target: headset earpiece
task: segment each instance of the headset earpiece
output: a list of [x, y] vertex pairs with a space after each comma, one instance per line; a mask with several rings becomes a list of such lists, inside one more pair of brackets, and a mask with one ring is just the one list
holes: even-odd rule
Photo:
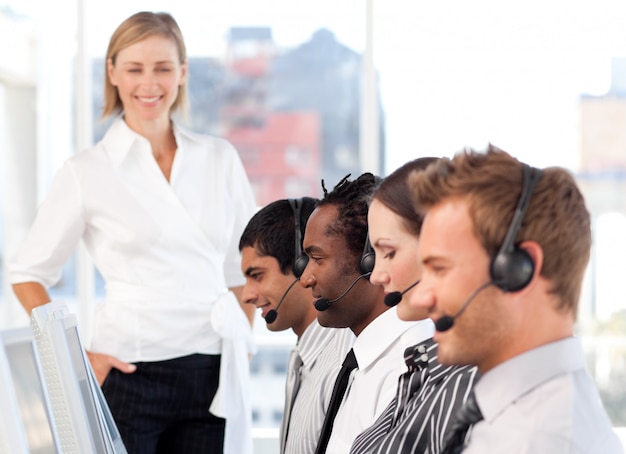
[[287, 199], [292, 209], [294, 217], [295, 233], [295, 248], [294, 261], [292, 270], [295, 277], [300, 278], [304, 271], [308, 263], [309, 258], [302, 250], [302, 238], [301, 215], [301, 208], [303, 203], [303, 199]]
[[512, 252], [499, 254], [495, 255], [491, 263], [491, 276], [493, 283], [504, 291], [518, 291], [526, 287], [532, 279], [534, 272], [534, 263], [531, 257], [525, 250], [516, 246]]
[[375, 266], [375, 253], [371, 245], [369, 238], [369, 234], [367, 234], [363, 252], [360, 259], [359, 267], [361, 274], [367, 274], [372, 272]]
[[532, 279], [535, 269], [535, 264], [528, 252], [516, 245], [515, 240], [521, 226], [523, 218], [528, 208], [533, 191], [542, 175], [542, 171], [524, 164], [523, 171], [523, 189], [512, 220], [502, 245], [497, 254], [493, 256], [490, 265], [490, 274], [492, 283], [504, 291], [519, 291], [528, 285]]

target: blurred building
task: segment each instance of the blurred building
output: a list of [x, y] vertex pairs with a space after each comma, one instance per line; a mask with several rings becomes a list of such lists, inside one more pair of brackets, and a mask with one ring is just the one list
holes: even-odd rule
[[[231, 28], [225, 61], [226, 77], [220, 117], [224, 137], [232, 141], [241, 152], [260, 206], [279, 198], [320, 194], [320, 179], [324, 178], [331, 187], [347, 174], [359, 175], [359, 125], [361, 56], [337, 41], [332, 33], [325, 29], [318, 30], [309, 41], [293, 49], [279, 49], [273, 42], [270, 29], [263, 27]], [[384, 152], [380, 160], [384, 163]]]

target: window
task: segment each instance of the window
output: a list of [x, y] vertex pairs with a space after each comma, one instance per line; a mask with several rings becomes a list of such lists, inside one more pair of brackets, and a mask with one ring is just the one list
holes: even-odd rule
[[[587, 198], [594, 224], [594, 249], [581, 304], [578, 331], [585, 341], [589, 367], [615, 426], [626, 427], [626, 393], [623, 388], [626, 339], [626, 291], [614, 283], [620, 281], [621, 259], [624, 255], [626, 148], [626, 75], [623, 45], [626, 41], [625, 8], [616, 0], [574, 3], [533, 0], [517, 4], [485, 0], [441, 2], [375, 2], [373, 46], [378, 82], [371, 91], [378, 103], [382, 175], [419, 156], [448, 156], [466, 146], [483, 148], [489, 141], [535, 166], [561, 165], [574, 172]], [[240, 150], [260, 206], [278, 198], [320, 194], [319, 179], [324, 178], [330, 188], [348, 173], [359, 174], [363, 162], [361, 120], [362, 56], [365, 50], [365, 2], [355, 0], [306, 2], [237, 0], [202, 13], [191, 0], [137, 2], [81, 0], [85, 11], [88, 54], [94, 61], [92, 99], [101, 100], [102, 59], [110, 33], [123, 18], [141, 9], [171, 11], [181, 25], [189, 48], [192, 113], [188, 121], [191, 129], [227, 137]], [[31, 172], [17, 181], [9, 166], [0, 166], [0, 255], [5, 261], [8, 246], [15, 243], [30, 213], [18, 210], [22, 206], [33, 212], [38, 198], [63, 158], [54, 154], [73, 152], [71, 99], [82, 95], [73, 91], [74, 2], [57, 2], [5, 0], [0, 10], [0, 37], [16, 45], [0, 47], [0, 56], [12, 50], [17, 58], [0, 58], [0, 142], [4, 146], [18, 113], [39, 124], [37, 138], [22, 134], [36, 154], [18, 152], [13, 141], [4, 156], [20, 157], [20, 168]], [[6, 303], [14, 304], [1, 263], [2, 287], [0, 298], [10, 318], [0, 317], [7, 324], [23, 322]], [[283, 403], [262, 401], [255, 411], [259, 421], [275, 421]], [[270, 377], [273, 396], [283, 393], [277, 366]], [[18, 92], [27, 102], [14, 103], [15, 81], [26, 82], [27, 90]], [[65, 286], [63, 295], [72, 299], [80, 286]], [[73, 268], [70, 263], [63, 284], [72, 282]], [[262, 364], [252, 363], [256, 375], [268, 370]], [[37, 51], [32, 45], [41, 35], [40, 45], [50, 52]], [[106, 126], [95, 122], [94, 140]], [[262, 344], [260, 357], [277, 345]], [[267, 336], [288, 350], [274, 332]], [[26, 198], [27, 203], [15, 203], [15, 193]], [[51, 128], [53, 118], [66, 129]], [[37, 62], [37, 71], [28, 70], [30, 62]], [[38, 113], [28, 112], [28, 106], [37, 106]], [[54, 62], [42, 58], [52, 54]]]

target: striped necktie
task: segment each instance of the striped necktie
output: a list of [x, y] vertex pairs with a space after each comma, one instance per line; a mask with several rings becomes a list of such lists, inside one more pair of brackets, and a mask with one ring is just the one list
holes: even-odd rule
[[396, 398], [396, 407], [394, 412], [392, 426], [396, 424], [398, 420], [401, 416], [408, 402], [413, 395], [419, 391], [425, 378], [425, 370], [427, 374], [428, 361], [427, 344], [419, 344], [421, 345], [412, 346], [405, 349], [404, 356], [408, 371], [400, 376], [398, 386]]
[[299, 353], [297, 345], [292, 351], [289, 359], [286, 383], [285, 404], [282, 422], [281, 425], [281, 453], [284, 453], [287, 439], [291, 414], [294, 402], [300, 386], [301, 374], [301, 368], [303, 363]]
[[458, 411], [450, 429], [446, 434], [442, 451], [442, 454], [456, 454], [461, 453], [464, 448], [466, 435], [470, 427], [484, 418], [477, 403], [473, 390], [462, 408]]

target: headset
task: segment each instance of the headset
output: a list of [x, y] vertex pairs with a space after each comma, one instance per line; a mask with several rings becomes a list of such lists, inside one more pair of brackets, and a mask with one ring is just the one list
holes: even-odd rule
[[542, 170], [523, 164], [523, 188], [515, 212], [501, 248], [492, 258], [490, 264], [490, 277], [493, 284], [506, 292], [510, 291], [515, 292], [524, 288], [531, 282], [535, 269], [535, 264], [528, 252], [515, 244], [515, 239], [521, 227], [522, 221], [530, 203], [531, 197], [535, 187], [542, 175]]
[[[302, 251], [302, 246], [301, 210], [303, 203], [303, 198], [298, 199], [288, 199], [289, 204], [293, 212], [295, 229], [295, 250], [293, 268], [293, 272], [296, 278], [301, 277], [309, 261], [309, 257]], [[375, 264], [375, 253], [369, 240], [369, 235], [367, 232], [364, 248], [359, 263], [359, 269], [361, 274], [368, 274], [373, 271]]]
[[362, 275], [367, 274], [371, 274], [375, 266], [375, 253], [371, 245], [369, 238], [369, 234], [367, 231], [366, 235], [366, 239], [364, 247], [359, 263], [359, 270]]
[[300, 278], [304, 271], [309, 261], [309, 257], [303, 253], [302, 246], [301, 210], [303, 203], [303, 198], [298, 199], [288, 199], [289, 204], [293, 212], [295, 229], [295, 249], [294, 260], [292, 268], [293, 273], [296, 278]]

